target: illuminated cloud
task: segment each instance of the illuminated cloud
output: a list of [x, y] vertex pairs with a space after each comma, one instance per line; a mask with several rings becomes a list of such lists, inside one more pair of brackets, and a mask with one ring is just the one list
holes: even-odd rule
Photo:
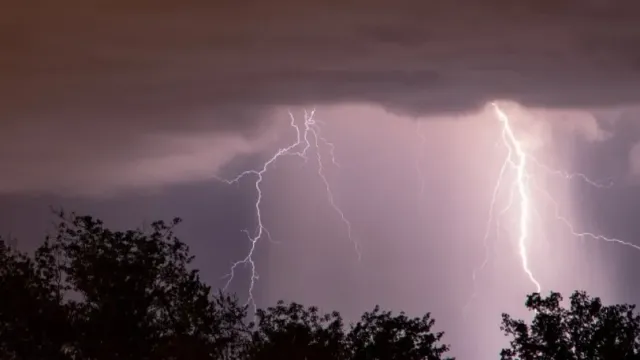
[[[4, 8], [0, 16], [0, 36], [0, 106], [3, 118], [0, 134], [4, 172], [15, 174], [0, 184], [0, 192], [47, 186], [43, 182], [64, 182], [93, 169], [99, 163], [119, 164], [106, 173], [119, 173], [135, 157], [148, 164], [165, 145], [145, 143], [147, 134], [224, 134], [254, 140], [269, 126], [273, 107], [346, 103], [375, 103], [390, 111], [413, 116], [454, 111], [469, 112], [496, 98], [513, 100], [528, 106], [570, 108], [611, 106], [639, 101], [640, 63], [638, 18], [640, 7], [636, 1], [485, 1], [409, 1], [392, 5], [381, 0], [341, 2], [280, 0], [249, 5], [234, 2], [189, 0], [180, 2], [136, 0], [98, 5], [77, 0], [60, 3], [39, 1], [37, 7], [18, 3]], [[579, 129], [594, 140], [607, 137], [593, 124]], [[211, 147], [228, 155], [235, 151], [222, 141]], [[55, 181], [46, 177], [54, 170], [68, 175]], [[28, 176], [37, 186], [21, 181]]]
[[5, 142], [0, 145], [0, 163], [4, 169], [0, 184], [0, 193], [19, 192], [56, 192], [72, 195], [104, 196], [130, 189], [156, 190], [160, 187], [190, 181], [211, 180], [223, 166], [239, 155], [251, 155], [274, 143], [276, 133], [268, 129], [258, 136], [248, 137], [233, 133], [219, 133], [211, 131], [191, 134], [169, 133], [121, 133], [100, 127], [97, 123], [95, 128], [79, 134], [47, 128], [29, 133], [12, 133], [14, 139], [29, 139], [29, 142]]

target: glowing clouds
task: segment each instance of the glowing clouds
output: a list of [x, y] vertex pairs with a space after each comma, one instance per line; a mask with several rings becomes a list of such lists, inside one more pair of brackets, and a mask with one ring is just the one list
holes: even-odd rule
[[[166, 186], [202, 181], [212, 179], [222, 167], [238, 157], [259, 153], [272, 147], [277, 138], [279, 128], [266, 116], [261, 133], [248, 135], [235, 132], [225, 132], [204, 130], [199, 132], [194, 131], [168, 132], [151, 128], [146, 131], [130, 131], [125, 126], [97, 124], [78, 129], [77, 133], [49, 125], [40, 128], [35, 133], [26, 123], [16, 127], [3, 135], [16, 139], [0, 143], [0, 163], [5, 167], [0, 182], [0, 193], [20, 193], [29, 192], [60, 193], [65, 195], [102, 196], [129, 191], [153, 191]], [[89, 132], [90, 136], [82, 135]]]

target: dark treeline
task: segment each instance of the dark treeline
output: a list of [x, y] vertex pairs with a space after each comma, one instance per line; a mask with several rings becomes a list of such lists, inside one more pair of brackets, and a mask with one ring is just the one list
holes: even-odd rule
[[[19, 253], [0, 240], [0, 360], [140, 359], [337, 360], [430, 360], [449, 359], [444, 333], [434, 331], [434, 320], [428, 313], [421, 317], [410, 317], [402, 313], [396, 314], [376, 308], [363, 314], [358, 322], [346, 324], [338, 312], [323, 313], [317, 307], [280, 303], [251, 315], [233, 296], [214, 291], [200, 280], [199, 273], [189, 266], [193, 259], [187, 246], [175, 237], [172, 230], [179, 221], [154, 223], [149, 230], [112, 231], [91, 217], [61, 214], [56, 235], [50, 237], [32, 254]], [[528, 296], [525, 306], [536, 314], [532, 321], [518, 320], [504, 313], [501, 329], [511, 340], [510, 347], [495, 356], [504, 359], [618, 360], [640, 359], [640, 320], [632, 305], [606, 305], [582, 292], [574, 292], [567, 307], [563, 307], [561, 294], [553, 293], [546, 297], [535, 294]]]

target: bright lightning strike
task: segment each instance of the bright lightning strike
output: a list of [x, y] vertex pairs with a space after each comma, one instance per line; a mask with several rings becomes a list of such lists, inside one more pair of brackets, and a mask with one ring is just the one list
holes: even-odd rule
[[362, 256], [358, 242], [354, 240], [352, 233], [352, 225], [335, 201], [333, 192], [325, 173], [324, 160], [322, 154], [325, 147], [330, 155], [330, 160], [333, 165], [338, 167], [335, 155], [335, 146], [322, 135], [319, 123], [314, 117], [315, 109], [310, 112], [304, 111], [304, 122], [302, 126], [297, 123], [293, 114], [289, 112], [290, 120], [290, 126], [296, 132], [296, 140], [286, 147], [281, 148], [257, 170], [247, 170], [230, 180], [218, 179], [228, 184], [237, 184], [244, 178], [252, 176], [256, 179], [254, 185], [256, 193], [255, 209], [257, 225], [257, 229], [253, 235], [248, 230], [243, 230], [250, 242], [250, 249], [244, 258], [232, 264], [226, 285], [222, 288], [226, 291], [234, 279], [237, 268], [241, 265], [250, 267], [250, 274], [247, 304], [251, 304], [255, 312], [257, 308], [253, 294], [256, 283], [259, 278], [254, 256], [258, 242], [264, 238], [271, 240], [271, 236], [263, 222], [263, 212], [262, 208], [263, 196], [262, 183], [266, 174], [279, 159], [285, 156], [295, 156], [301, 158], [306, 163], [309, 159], [309, 153], [314, 152], [317, 163], [317, 173], [325, 188], [330, 206], [336, 211], [347, 230], [348, 239], [353, 243], [359, 261]]
[[[535, 194], [542, 193], [547, 200], [552, 203], [555, 209], [555, 219], [566, 225], [572, 235], [579, 238], [586, 238], [615, 243], [640, 250], [640, 246], [632, 243], [587, 232], [576, 231], [574, 225], [565, 217], [561, 215], [558, 204], [549, 193], [536, 184], [531, 167], [536, 166], [549, 174], [561, 177], [567, 180], [579, 179], [592, 186], [599, 188], [608, 188], [614, 185], [611, 181], [604, 183], [597, 182], [580, 173], [572, 174], [562, 171], [551, 169], [529, 154], [515, 132], [511, 120], [498, 104], [494, 102], [490, 104], [496, 115], [501, 125], [501, 135], [502, 143], [507, 150], [507, 154], [499, 173], [492, 195], [490, 203], [489, 217], [483, 239], [483, 244], [485, 251], [485, 256], [481, 266], [473, 271], [474, 292], [470, 301], [477, 296], [477, 276], [485, 267], [489, 260], [488, 242], [491, 232], [491, 226], [495, 219], [498, 234], [500, 230], [499, 219], [513, 208], [514, 204], [518, 205], [517, 214], [517, 244], [522, 269], [538, 293], [543, 288], [536, 278], [530, 266], [529, 246], [532, 240], [531, 226], [532, 216], [535, 211], [533, 200]], [[505, 185], [509, 186], [509, 198], [506, 206], [497, 215], [495, 209], [499, 193]], [[505, 184], [510, 169], [515, 172], [514, 178], [510, 184]]]
[[519, 253], [523, 270], [527, 275], [530, 281], [535, 285], [537, 292], [541, 292], [541, 285], [534, 276], [529, 266], [529, 257], [528, 253], [527, 242], [530, 238], [530, 220], [532, 209], [530, 194], [529, 177], [527, 170], [527, 155], [523, 148], [522, 144], [516, 137], [508, 117], [496, 103], [491, 103], [503, 127], [502, 136], [504, 143], [508, 150], [508, 154], [505, 163], [507, 163], [516, 170], [515, 186], [519, 197], [519, 228], [518, 243]]

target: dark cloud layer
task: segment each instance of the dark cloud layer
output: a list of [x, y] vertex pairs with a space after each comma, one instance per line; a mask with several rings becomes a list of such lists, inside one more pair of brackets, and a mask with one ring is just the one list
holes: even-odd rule
[[[271, 107], [346, 102], [374, 102], [390, 110], [411, 115], [455, 110], [468, 111], [494, 98], [506, 98], [530, 105], [573, 107], [584, 106], [595, 107], [637, 102], [640, 92], [640, 26], [640, 6], [635, 0], [611, 1], [508, 1], [504, 0], [410, 1], [295, 1], [243, 2], [220, 0], [151, 1], [133, 0], [119, 2], [65, 0], [61, 2], [9, 0], [0, 13], [0, 147], [3, 172], [13, 174], [11, 182], [23, 183], [25, 178], [44, 178], [62, 166], [73, 172], [85, 172], [95, 164], [120, 163], [142, 156], [153, 157], [167, 153], [167, 144], [148, 139], [149, 134], [190, 136], [194, 134], [227, 133], [250, 139], [257, 138], [269, 123]], [[102, 177], [120, 170], [105, 165], [94, 177]], [[225, 159], [250, 150], [228, 149]], [[20, 171], [20, 167], [37, 162], [37, 170]], [[0, 191], [22, 187], [0, 183]]]
[[[199, 110], [216, 109], [244, 108], [263, 105], [351, 101], [372, 101], [411, 111], [466, 109], [498, 96], [541, 105], [604, 105], [637, 100], [640, 69], [639, 31], [640, 7], [636, 1], [470, 1], [405, 1], [396, 3], [380, 1], [280, 1], [242, 3], [227, 1], [134, 1], [120, 2], [66, 0], [62, 2], [17, 2], [4, 8], [0, 20], [2, 57], [1, 106], [7, 117], [16, 121], [26, 118], [94, 118], [96, 114], [114, 121], [163, 123], [169, 127], [201, 126], [205, 119], [188, 115]], [[222, 116], [215, 125], [231, 129], [240, 126], [235, 118]]]

